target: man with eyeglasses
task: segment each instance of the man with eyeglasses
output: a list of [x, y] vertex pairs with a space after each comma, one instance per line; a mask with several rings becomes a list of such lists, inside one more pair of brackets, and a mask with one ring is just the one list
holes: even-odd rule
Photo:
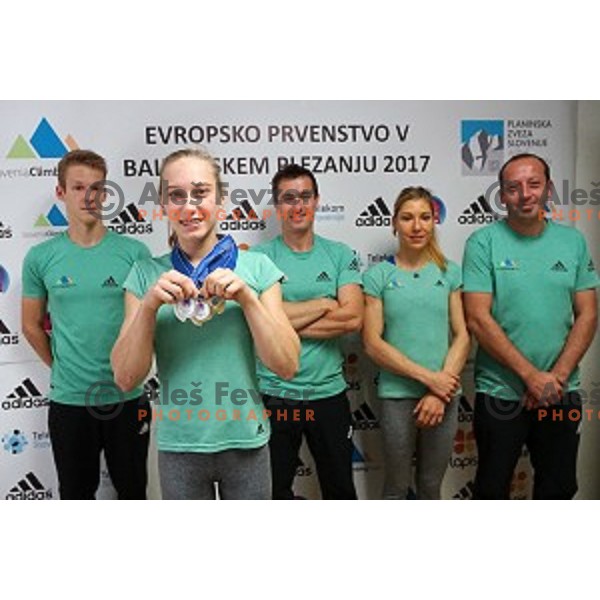
[[315, 462], [323, 499], [357, 499], [352, 476], [352, 433], [351, 416], [342, 369], [343, 357], [340, 345], [340, 336], [361, 329], [363, 313], [363, 299], [358, 259], [347, 245], [318, 236], [314, 231], [315, 212], [319, 203], [318, 185], [312, 171], [291, 163], [277, 172], [272, 181], [272, 190], [282, 234], [252, 250], [266, 254], [287, 276], [282, 286], [285, 312], [300, 337], [302, 344], [299, 370], [292, 380], [282, 380], [262, 365], [258, 365], [259, 384], [266, 408], [270, 411], [272, 430], [270, 449], [274, 499], [294, 499], [292, 488], [299, 461], [298, 453], [304, 436]]

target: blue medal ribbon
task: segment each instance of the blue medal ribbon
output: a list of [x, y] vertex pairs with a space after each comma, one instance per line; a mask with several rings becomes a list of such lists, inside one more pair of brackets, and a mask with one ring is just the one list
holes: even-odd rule
[[195, 268], [177, 243], [173, 248], [171, 254], [171, 261], [174, 269], [186, 275], [192, 279], [199, 289], [208, 275], [218, 268], [222, 268], [234, 270], [237, 263], [238, 253], [238, 249], [231, 235], [221, 236], [221, 237], [210, 252], [199, 263]]

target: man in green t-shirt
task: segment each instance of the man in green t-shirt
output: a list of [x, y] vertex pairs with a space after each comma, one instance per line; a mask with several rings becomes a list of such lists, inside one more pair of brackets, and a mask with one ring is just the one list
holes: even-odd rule
[[[22, 276], [23, 284], [22, 325], [25, 336], [42, 361], [51, 368], [48, 422], [61, 499], [94, 499], [100, 478], [100, 454], [103, 449], [111, 479], [120, 499], [146, 499], [146, 463], [150, 423], [138, 419], [138, 414], [149, 414], [147, 401], [140, 387], [123, 395], [113, 382], [110, 354], [124, 317], [123, 283], [135, 260], [151, 257], [148, 249], [140, 242], [106, 230], [99, 208], [105, 197], [104, 182], [107, 172], [106, 161], [95, 152], [74, 149], [59, 161], [56, 195], [65, 205], [69, 223], [67, 231], [30, 249], [24, 260]], [[51, 336], [44, 329], [46, 310], [50, 314], [52, 325]]]
[[544, 207], [553, 190], [548, 163], [536, 155], [522, 154], [509, 159], [499, 172], [501, 201], [506, 206], [507, 218], [475, 231], [467, 241], [463, 263], [466, 313], [469, 327], [479, 342], [475, 365], [476, 391], [474, 427], [478, 451], [478, 463], [473, 497], [484, 499], [508, 498], [512, 476], [524, 443], [529, 450], [534, 473], [533, 499], [571, 499], [577, 491], [576, 467], [582, 399], [578, 364], [592, 342], [597, 324], [596, 288], [599, 281], [584, 238], [577, 230], [545, 219]]
[[348, 246], [314, 234], [314, 219], [319, 200], [318, 184], [311, 171], [293, 164], [279, 171], [272, 180], [273, 196], [281, 226], [281, 235], [266, 243], [251, 249], [267, 255], [286, 275], [282, 288], [285, 311], [301, 340], [300, 368], [292, 380], [283, 380], [262, 365], [258, 365], [259, 386], [266, 406], [271, 412], [272, 432], [270, 446], [274, 499], [293, 499], [292, 486], [299, 460], [298, 455], [303, 435], [314, 458], [323, 499], [356, 499], [352, 475], [351, 413], [345, 390], [347, 386], [342, 373], [343, 357], [340, 346], [340, 336], [360, 329], [363, 315], [363, 299], [358, 260]]

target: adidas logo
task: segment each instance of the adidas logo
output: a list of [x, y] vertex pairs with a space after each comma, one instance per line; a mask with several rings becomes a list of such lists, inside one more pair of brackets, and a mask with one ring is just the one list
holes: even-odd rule
[[13, 334], [8, 328], [2, 320], [0, 320], [0, 346], [9, 345], [17, 345], [19, 342], [19, 334]]
[[391, 218], [392, 216], [387, 206], [381, 197], [379, 197], [374, 201], [364, 210], [360, 213], [354, 224], [358, 227], [391, 226]]
[[378, 419], [366, 402], [363, 402], [352, 414], [352, 423], [355, 430], [369, 430], [378, 429], [380, 426]]
[[300, 477], [309, 476], [313, 474], [313, 469], [309, 466], [304, 463], [299, 457], [298, 460], [298, 466], [296, 470], [296, 476]]
[[261, 435], [265, 433], [265, 429], [263, 425], [264, 424], [259, 423], [257, 427], [257, 431], [256, 435]]
[[257, 231], [266, 229], [266, 224], [264, 220], [259, 218], [254, 209], [248, 200], [243, 200], [240, 205], [235, 208], [231, 212], [220, 224], [221, 231], [245, 231], [250, 230]]
[[560, 272], [568, 272], [568, 271], [564, 264], [559, 260], [551, 267], [551, 271]]
[[0, 239], [8, 239], [12, 237], [12, 231], [11, 227], [7, 226], [5, 226], [0, 220]]
[[470, 424], [473, 420], [474, 411], [472, 407], [465, 396], [461, 395], [459, 400], [458, 413], [458, 422], [462, 423], [466, 422]]
[[28, 472], [26, 476], [13, 487], [9, 491], [5, 497], [6, 500], [51, 500], [53, 497], [52, 490], [44, 487], [33, 472]]
[[3, 410], [19, 409], [24, 408], [38, 408], [48, 406], [48, 399], [44, 397], [33, 383], [30, 378], [26, 378], [21, 384], [16, 387], [14, 391], [7, 396], [2, 402], [1, 406]]
[[483, 195], [481, 195], [462, 212], [458, 219], [458, 224], [478, 224], [491, 223], [497, 220], [498, 216], [494, 213], [489, 204]]
[[121, 213], [111, 220], [108, 225], [108, 229], [116, 233], [139, 234], [149, 234], [153, 232], [153, 226], [143, 218], [135, 204], [131, 203], [123, 209]]
[[593, 272], [595, 271], [595, 267], [592, 259], [590, 259], [587, 266], [587, 271], [589, 272]]
[[316, 281], [317, 282], [331, 282], [331, 279], [327, 272], [323, 271], [317, 276]]
[[470, 481], [462, 488], [451, 498], [461, 500], [471, 499], [473, 496], [474, 481]]
[[356, 257], [354, 257], [348, 266], [348, 270], [353, 271], [357, 271], [357, 273], [360, 269], [359, 259]]
[[445, 284], [444, 283], [441, 279], [438, 279], [436, 283], [433, 285], [436, 287], [444, 287]]
[[119, 287], [119, 285], [116, 281], [111, 275], [108, 279], [106, 279], [102, 285], [102, 287]]

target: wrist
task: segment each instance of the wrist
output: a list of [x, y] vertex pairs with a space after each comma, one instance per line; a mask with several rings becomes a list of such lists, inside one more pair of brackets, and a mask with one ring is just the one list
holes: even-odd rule
[[555, 365], [550, 372], [554, 374], [561, 383], [561, 384], [565, 384], [568, 380], [570, 376], [570, 371], [557, 365]]
[[259, 303], [258, 297], [246, 284], [238, 293], [233, 299], [245, 310]]
[[[432, 381], [432, 377], [433, 373], [427, 369], [422, 367], [418, 367], [415, 372], [413, 378], [420, 382], [422, 384], [429, 388]], [[432, 392], [427, 392], [430, 394]]]
[[142, 301], [140, 305], [141, 309], [144, 313], [148, 313], [156, 315], [161, 304], [157, 304], [156, 301], [147, 295], [142, 299]]
[[538, 371], [532, 364], [527, 364], [516, 370], [516, 372], [519, 377], [526, 385], [537, 375]]

